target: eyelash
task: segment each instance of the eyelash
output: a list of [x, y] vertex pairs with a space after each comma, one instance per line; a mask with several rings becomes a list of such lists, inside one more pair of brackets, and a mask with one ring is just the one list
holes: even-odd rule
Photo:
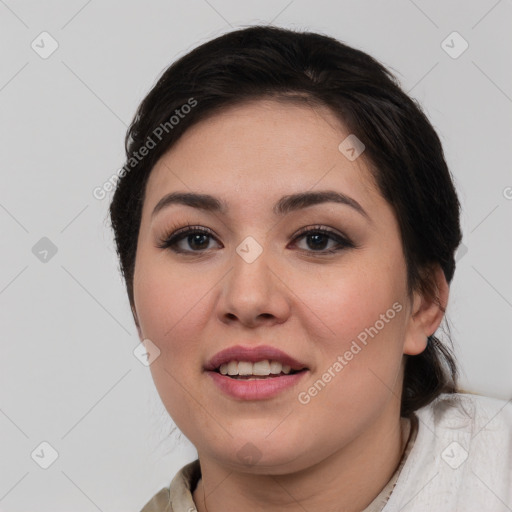
[[[187, 224], [184, 228], [173, 227], [166, 232], [163, 237], [157, 245], [158, 249], [169, 249], [176, 253], [188, 255], [200, 255], [208, 250], [192, 251], [185, 251], [174, 248], [178, 242], [190, 235], [195, 234], [201, 234], [209, 236], [217, 240], [210, 229], [199, 226], [192, 226]], [[295, 242], [299, 239], [311, 234], [320, 234], [328, 236], [339, 244], [336, 248], [319, 251], [299, 249], [304, 252], [320, 255], [333, 254], [348, 248], [353, 248], [356, 246], [347, 238], [343, 237], [331, 230], [327, 229], [320, 225], [305, 228], [295, 235], [292, 241]]]

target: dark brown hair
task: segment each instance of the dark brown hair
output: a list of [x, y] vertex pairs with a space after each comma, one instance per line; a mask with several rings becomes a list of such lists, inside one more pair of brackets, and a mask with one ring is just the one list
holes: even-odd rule
[[[290, 95], [300, 101], [308, 101], [329, 107], [349, 131], [366, 144], [364, 156], [381, 193], [393, 208], [399, 224], [406, 263], [409, 295], [417, 289], [439, 304], [432, 272], [437, 265], [441, 267], [449, 284], [455, 271], [454, 254], [462, 238], [459, 219], [460, 206], [439, 138], [417, 102], [404, 93], [394, 76], [374, 58], [329, 36], [268, 26], [252, 26], [225, 34], [197, 47], [168, 67], [139, 106], [125, 138], [126, 160], [110, 206], [110, 216], [122, 272], [133, 312], [133, 279], [138, 236], [147, 180], [156, 162], [192, 125], [230, 106], [257, 99], [290, 99]], [[419, 355], [406, 357], [401, 414], [408, 417], [413, 411], [429, 403], [441, 393], [456, 391], [457, 369], [453, 353], [432, 334], [425, 350]]]

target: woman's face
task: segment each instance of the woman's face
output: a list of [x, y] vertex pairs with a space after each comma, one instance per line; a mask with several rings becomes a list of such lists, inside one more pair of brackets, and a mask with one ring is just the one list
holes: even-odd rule
[[[425, 334], [413, 319], [417, 296], [410, 303], [406, 290], [406, 269], [397, 221], [391, 208], [373, 184], [368, 169], [350, 139], [338, 147], [350, 135], [329, 110], [270, 100], [262, 100], [231, 108], [188, 129], [175, 146], [158, 161], [148, 180], [137, 249], [134, 282], [134, 301], [141, 339], [149, 339], [161, 352], [150, 368], [160, 397], [177, 426], [196, 447], [200, 457], [209, 457], [228, 467], [283, 473], [311, 466], [393, 416], [398, 421], [403, 370], [402, 354], [417, 354], [425, 348]], [[272, 395], [233, 396], [217, 384], [227, 380], [242, 393], [246, 389], [291, 377], [268, 377], [260, 382], [235, 379], [205, 371], [205, 366], [216, 353], [236, 345], [251, 348], [266, 345], [277, 348], [302, 363], [307, 368], [287, 386]], [[173, 202], [152, 213], [161, 199], [174, 192], [210, 195], [226, 207], [221, 211]], [[273, 206], [290, 196], [330, 191], [347, 197], [352, 204], [330, 201], [316, 203], [292, 202], [279, 214]], [[161, 247], [170, 233], [188, 225], [208, 230], [179, 237], [171, 246]]]

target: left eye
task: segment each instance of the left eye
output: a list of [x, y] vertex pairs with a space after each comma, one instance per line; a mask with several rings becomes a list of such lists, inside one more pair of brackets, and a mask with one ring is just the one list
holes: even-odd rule
[[[209, 247], [210, 238], [217, 240], [209, 229], [198, 226], [181, 229], [163, 237], [157, 246], [158, 248], [165, 249], [169, 248], [176, 253], [196, 253], [205, 252]], [[315, 228], [302, 231], [293, 238], [293, 242], [303, 239], [307, 240], [309, 246], [315, 250], [300, 249], [303, 251], [323, 254], [334, 253], [349, 247], [354, 247], [352, 242], [333, 231], [320, 227]], [[182, 242], [186, 242], [193, 250], [188, 250], [180, 246]], [[324, 247], [330, 241], [338, 244], [328, 249]]]
[[[309, 252], [330, 253], [334, 253], [348, 247], [353, 247], [353, 243], [334, 232], [323, 228], [316, 228], [314, 229], [310, 229], [301, 233], [295, 237], [294, 241], [306, 238], [308, 242], [312, 242], [312, 246], [318, 250], [312, 251], [306, 251]], [[325, 249], [325, 245], [329, 240], [338, 243], [333, 248]]]

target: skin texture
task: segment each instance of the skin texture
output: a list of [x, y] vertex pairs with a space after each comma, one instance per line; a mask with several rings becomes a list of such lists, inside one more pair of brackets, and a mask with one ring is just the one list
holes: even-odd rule
[[[255, 510], [276, 511], [289, 510], [360, 511], [370, 503], [389, 480], [398, 465], [409, 430], [409, 422], [399, 416], [405, 354], [420, 354], [444, 317], [437, 304], [418, 294], [407, 296], [406, 271], [399, 229], [393, 209], [377, 191], [362, 156], [350, 162], [337, 148], [349, 134], [329, 109], [264, 99], [232, 107], [191, 127], [154, 167], [148, 181], [137, 248], [134, 282], [134, 304], [140, 339], [150, 339], [162, 352], [150, 367], [159, 395], [173, 420], [198, 451], [203, 476], [193, 494], [199, 511]], [[253, 346], [264, 344], [274, 345], [307, 365], [309, 372], [298, 385], [268, 400], [242, 401], [222, 394], [202, 368], [216, 352], [238, 343]], [[331, 189], [348, 195], [360, 203], [372, 221], [345, 204], [322, 203], [277, 218], [271, 208], [284, 194]], [[397, 302], [403, 307], [331, 380], [308, 404], [299, 403], [298, 394], [309, 389], [349, 348], [359, 334], [376, 323]], [[176, 191], [212, 194], [228, 203], [228, 214], [209, 213], [185, 205], [171, 205], [151, 218], [152, 209], [165, 194]], [[205, 239], [184, 236], [177, 245], [189, 255], [157, 247], [172, 228], [188, 225], [210, 228], [214, 235]], [[322, 257], [319, 251], [339, 246], [333, 238], [294, 237], [302, 227], [324, 226], [349, 239], [355, 245]], [[248, 264], [235, 250], [248, 235], [254, 238], [264, 250], [254, 262]], [[240, 460], [236, 453], [249, 441], [258, 449], [256, 464]], [[449, 288], [440, 269], [436, 276], [441, 304], [447, 304]]]

